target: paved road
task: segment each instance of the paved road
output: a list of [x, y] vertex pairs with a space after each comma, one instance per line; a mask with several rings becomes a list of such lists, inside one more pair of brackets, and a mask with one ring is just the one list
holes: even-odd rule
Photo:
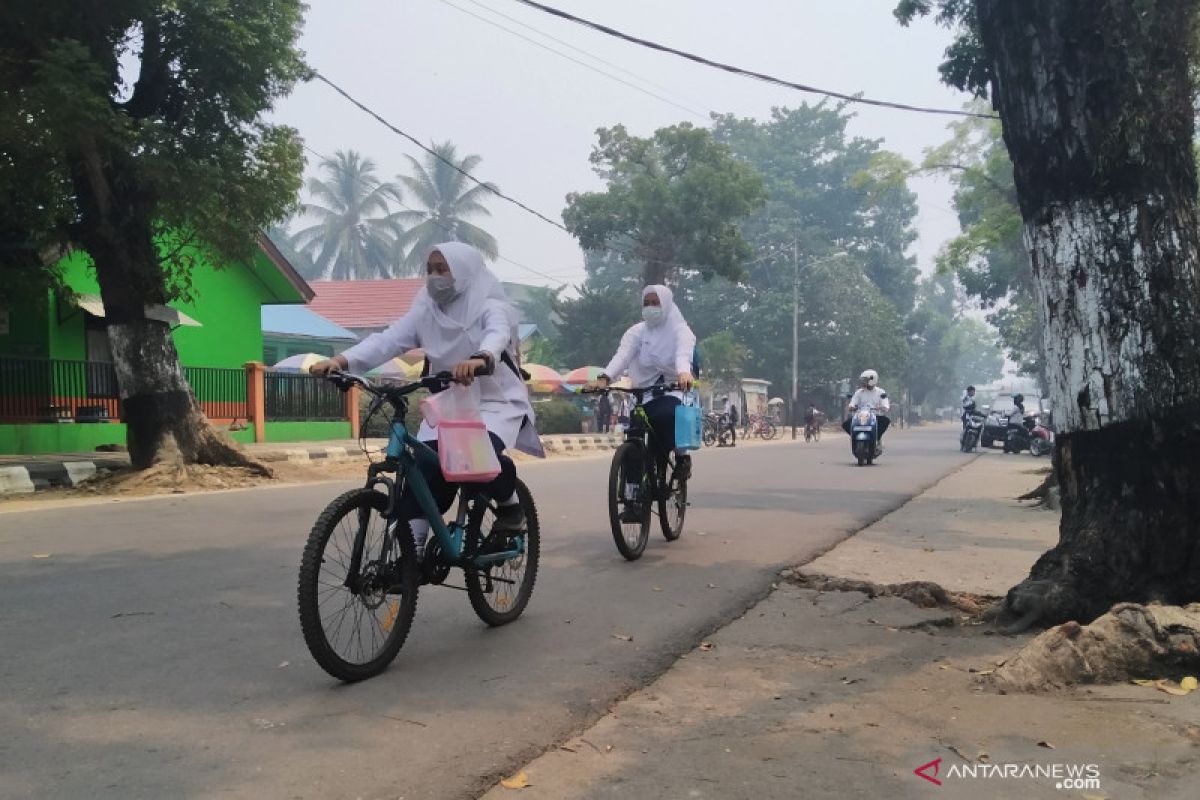
[[474, 617], [464, 594], [443, 588], [423, 591], [410, 640], [389, 672], [363, 684], [341, 687], [312, 664], [299, 634], [294, 597], [300, 547], [320, 506], [348, 486], [332, 483], [0, 514], [0, 797], [77, 798], [472, 798], [495, 777], [594, 720], [618, 698], [644, 684], [709, 632], [738, 615], [768, 590], [777, 569], [820, 553], [966, 461], [955, 449], [954, 430], [943, 428], [893, 432], [885, 459], [872, 469], [851, 467], [844, 437], [830, 436], [816, 446], [790, 443], [703, 452], [697, 458], [687, 530], [679, 541], [667, 545], [656, 532], [642, 560], [629, 564], [618, 556], [607, 531], [603, 491], [609, 464], [601, 458], [522, 465], [540, 507], [544, 537], [541, 576], [526, 615], [509, 628], [488, 629]]

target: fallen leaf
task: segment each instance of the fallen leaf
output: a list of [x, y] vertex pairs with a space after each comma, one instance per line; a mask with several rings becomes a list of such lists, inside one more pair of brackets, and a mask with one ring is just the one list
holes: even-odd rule
[[1198, 681], [1196, 677], [1190, 676], [1186, 676], [1180, 682], [1180, 687], [1189, 691], [1194, 691], [1198, 688], [1200, 688], [1200, 681]]
[[281, 669], [290, 666], [290, 662], [288, 661], [284, 661], [279, 664], [277, 668]]
[[37, 559], [46, 559], [51, 557], [51, 553], [37, 553], [32, 555], [32, 558]]
[[1055, 749], [1054, 745], [1053, 745], [1047, 741], [1043, 740], [1043, 741], [1036, 742], [1038, 746], [1048, 749]]
[[660, 587], [653, 587], [653, 591], [658, 592], [660, 592], [664, 590]]
[[633, 637], [628, 635], [622, 634], [613, 634], [612, 637], [619, 640], [629, 642], [633, 642]]
[[605, 753], [610, 752], [614, 749], [612, 745], [606, 745], [605, 749]]
[[939, 669], [942, 670], [949, 670], [950, 668], [948, 666], [944, 665], [939, 665]]
[[709, 642], [702, 642], [699, 646], [700, 650], [705, 652], [710, 651], [714, 648], [713, 644]]
[[718, 587], [715, 584], [709, 583], [708, 586], [709, 589], [714, 589]]
[[504, 788], [511, 789], [522, 789], [531, 785], [525, 772], [521, 771], [512, 777], [501, 780], [501, 784]]

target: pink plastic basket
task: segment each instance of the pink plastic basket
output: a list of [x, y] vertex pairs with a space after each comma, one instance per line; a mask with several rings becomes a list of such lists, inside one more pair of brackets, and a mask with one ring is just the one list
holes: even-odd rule
[[443, 474], [450, 482], [486, 483], [496, 478], [501, 470], [497, 456], [484, 422], [473, 420], [456, 420], [442, 419], [437, 427], [439, 460]]

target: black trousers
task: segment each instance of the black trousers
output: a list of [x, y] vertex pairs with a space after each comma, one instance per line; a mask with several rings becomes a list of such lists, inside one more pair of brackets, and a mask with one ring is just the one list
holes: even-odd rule
[[[650, 438], [650, 448], [656, 460], [659, 476], [665, 480], [667, 457], [675, 448], [675, 412], [681, 402], [677, 397], [665, 395], [645, 403], [643, 407], [649, 421], [652, 434]], [[631, 454], [625, 464], [627, 476], [640, 476], [643, 468], [640, 458], [635, 454]]]
[[[881, 443], [884, 434], [890, 425], [890, 420], [887, 416], [877, 415], [878, 433], [878, 439]], [[847, 434], [851, 432], [850, 430], [852, 418], [847, 418], [843, 423], [842, 427]]]
[[[497, 454], [501, 468], [500, 474], [488, 484], [475, 484], [483, 494], [498, 502], [508, 500], [516, 490], [516, 470], [514, 462], [504, 454], [505, 448], [503, 441], [495, 434], [489, 432], [490, 439]], [[428, 485], [440, 511], [443, 515], [449, 510], [459, 486], [446, 480], [436, 462], [418, 459], [419, 468]], [[398, 510], [401, 519], [408, 520], [421, 519], [425, 516], [410, 486], [406, 485], [400, 501]], [[439, 444], [435, 441], [427, 441], [426, 445], [436, 452]]]

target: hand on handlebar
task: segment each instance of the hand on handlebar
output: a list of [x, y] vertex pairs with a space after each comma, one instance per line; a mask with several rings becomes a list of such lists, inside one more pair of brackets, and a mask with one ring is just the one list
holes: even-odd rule
[[606, 376], [601, 375], [594, 380], [588, 383], [583, 387], [583, 391], [588, 392], [593, 392], [607, 390], [611, 384], [610, 379]]
[[689, 391], [692, 387], [694, 383], [694, 377], [690, 371], [684, 371], [679, 373], [677, 381], [681, 390], [685, 392]]
[[488, 364], [484, 359], [476, 358], [471, 358], [460, 362], [455, 366], [452, 372], [453, 380], [458, 383], [464, 386], [470, 386], [473, 382], [477, 374], [485, 374], [488, 368]]
[[320, 377], [327, 377], [331, 371], [348, 371], [348, 363], [344, 356], [338, 355], [332, 358], [324, 360], [310, 366], [308, 370], [310, 374]]

